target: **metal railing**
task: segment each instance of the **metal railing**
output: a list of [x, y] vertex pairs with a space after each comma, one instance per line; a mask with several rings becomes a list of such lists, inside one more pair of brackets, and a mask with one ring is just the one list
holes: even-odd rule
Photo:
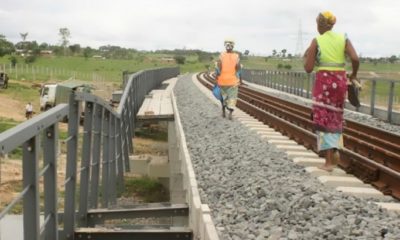
[[[363, 109], [355, 109], [355, 110], [364, 112], [392, 123], [400, 123], [400, 116], [398, 112], [395, 117], [394, 111], [400, 111], [400, 82], [395, 80], [380, 79], [374, 78], [363, 78], [362, 81], [363, 89], [360, 93], [360, 98]], [[242, 77], [249, 82], [264, 86], [310, 99], [312, 98], [312, 89], [315, 79], [315, 73], [309, 74], [304, 72], [286, 71], [276, 71], [262, 70], [244, 69]]]
[[[116, 111], [103, 99], [88, 93], [71, 93], [69, 104], [61, 104], [0, 134], [0, 148], [1, 154], [6, 154], [22, 145], [23, 191], [0, 212], [0, 221], [19, 201], [23, 200], [23, 219], [24, 239], [34, 240], [43, 239], [51, 240], [64, 239], [73, 239], [75, 226], [88, 226], [88, 211], [100, 207], [107, 208], [115, 204], [117, 199], [117, 192], [123, 191], [124, 187], [123, 176], [125, 171], [129, 171], [129, 154], [133, 152], [132, 140], [134, 133], [135, 117], [147, 93], [161, 84], [163, 80], [176, 76], [180, 73], [178, 68], [166, 68], [141, 71], [130, 75], [122, 96], [120, 104]], [[66, 166], [64, 208], [62, 213], [58, 214], [57, 166], [59, 158], [58, 153], [58, 123], [68, 117], [68, 137], [63, 141], [67, 143], [66, 157], [67, 161]], [[44, 208], [44, 222], [40, 224], [40, 180], [43, 176]], [[83, 101], [84, 109], [83, 131], [79, 131], [81, 107]], [[77, 151], [81, 151], [81, 157], [79, 162]], [[82, 132], [82, 141], [77, 140]], [[39, 168], [41, 159], [44, 167]], [[78, 178], [80, 182], [78, 194]]]

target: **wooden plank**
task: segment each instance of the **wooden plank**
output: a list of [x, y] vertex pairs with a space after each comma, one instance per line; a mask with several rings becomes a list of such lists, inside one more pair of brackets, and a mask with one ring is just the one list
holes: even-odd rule
[[160, 111], [161, 115], [173, 115], [174, 113], [173, 114], [172, 100], [170, 96], [164, 96], [161, 106]]
[[160, 115], [160, 110], [161, 100], [161, 96], [163, 95], [159, 94], [155, 94], [153, 98], [153, 100], [150, 107], [153, 112], [154, 110], [154, 115]]
[[152, 100], [151, 98], [145, 98], [143, 103], [142, 104], [142, 105], [139, 110], [137, 114], [137, 116], [144, 115], [145, 115], [145, 113], [149, 107], [150, 104]]
[[169, 85], [164, 89], [155, 89], [150, 92], [151, 98], [146, 98], [143, 103], [136, 117], [141, 120], [152, 119], [152, 120], [157, 119], [163, 120], [167, 119], [168, 120], [173, 119], [174, 116], [171, 95], [174, 87], [177, 81], [177, 78], [173, 78], [167, 80], [162, 83]]

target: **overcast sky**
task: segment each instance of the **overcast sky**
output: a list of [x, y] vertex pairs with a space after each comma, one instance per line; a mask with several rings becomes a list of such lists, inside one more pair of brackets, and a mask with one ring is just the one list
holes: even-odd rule
[[273, 50], [287, 49], [289, 53], [295, 53], [299, 42], [299, 26], [301, 21], [302, 47], [304, 51], [312, 39], [317, 35], [315, 19], [318, 13], [325, 10], [330, 10], [337, 16], [337, 22], [333, 30], [340, 32], [346, 32], [359, 54], [372, 57], [400, 55], [400, 0], [250, 0], [244, 1], [232, 0], [228, 1], [206, 0], [43, 0], [0, 0], [0, 34], [5, 35], [8, 40], [15, 43], [22, 40], [20, 34], [28, 32], [27, 40], [55, 44], [60, 44], [59, 29], [66, 27], [71, 31], [70, 43], [96, 48], [103, 45], [114, 45], [142, 50], [172, 49], [181, 48], [220, 52], [223, 48], [223, 40], [228, 37], [236, 40], [236, 50], [243, 51], [247, 49], [252, 53], [259, 55], [270, 55]]

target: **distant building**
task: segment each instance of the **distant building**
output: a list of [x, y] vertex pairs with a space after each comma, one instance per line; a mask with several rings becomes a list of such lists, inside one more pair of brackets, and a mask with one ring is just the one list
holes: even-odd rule
[[41, 50], [40, 53], [41, 56], [52, 56], [53, 55], [53, 51], [51, 50]]
[[26, 52], [26, 50], [22, 49], [16, 49], [15, 52], [17, 55], [24, 56]]
[[93, 56], [92, 57], [92, 58], [97, 59], [104, 59], [106, 58], [100, 55], [95, 55]]
[[161, 58], [161, 61], [171, 63], [171, 62], [175, 62], [175, 59], [171, 57], [165, 57]]

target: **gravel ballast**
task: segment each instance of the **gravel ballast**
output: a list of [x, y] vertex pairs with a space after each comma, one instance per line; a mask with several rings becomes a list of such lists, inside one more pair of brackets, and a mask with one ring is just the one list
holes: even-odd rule
[[400, 239], [400, 215], [383, 210], [371, 201], [352, 196], [348, 196], [323, 185], [314, 177], [305, 172], [304, 167], [294, 164], [284, 153], [260, 138], [256, 133], [251, 131], [237, 121], [222, 118], [220, 108], [214, 104], [193, 84], [191, 75], [180, 76], [174, 90], [181, 119], [200, 191], [202, 203], [208, 204], [212, 212], [213, 219], [221, 239], [232, 239], [236, 240], [251, 239]]

